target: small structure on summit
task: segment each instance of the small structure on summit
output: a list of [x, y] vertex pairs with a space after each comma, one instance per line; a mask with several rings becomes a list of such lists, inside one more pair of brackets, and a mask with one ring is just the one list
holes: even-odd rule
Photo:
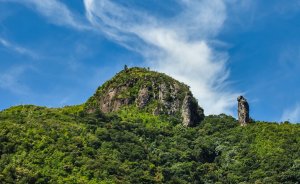
[[124, 68], [125, 69], [123, 70], [128, 71], [128, 67], [125, 63]]
[[239, 96], [237, 99], [238, 103], [238, 120], [241, 126], [245, 126], [250, 122], [249, 113], [249, 105], [247, 101], [243, 96]]

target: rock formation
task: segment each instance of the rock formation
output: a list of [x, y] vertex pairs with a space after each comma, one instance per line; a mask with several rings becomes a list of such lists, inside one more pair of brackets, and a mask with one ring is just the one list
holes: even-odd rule
[[194, 126], [202, 121], [204, 117], [203, 109], [198, 104], [197, 100], [195, 99], [190, 91], [188, 86], [164, 74], [156, 72], [150, 71], [148, 69], [138, 68], [128, 68], [120, 72], [112, 79], [106, 82], [103, 86], [99, 87], [94, 96], [89, 99], [86, 104], [86, 111], [89, 113], [99, 110], [105, 113], [115, 112], [120, 110], [125, 107], [137, 108], [137, 110], [153, 114], [154, 115], [169, 115], [182, 120], [183, 125], [188, 126]]
[[183, 119], [183, 125], [186, 126], [194, 126], [195, 124], [193, 123], [198, 122], [199, 122], [202, 120], [202, 116], [199, 115], [203, 114], [203, 110], [198, 107], [198, 103], [197, 102], [191, 95], [187, 94], [184, 99], [181, 109], [181, 115]]
[[238, 103], [238, 120], [241, 126], [245, 126], [250, 122], [249, 115], [249, 105], [247, 101], [243, 96], [239, 96], [237, 99]]

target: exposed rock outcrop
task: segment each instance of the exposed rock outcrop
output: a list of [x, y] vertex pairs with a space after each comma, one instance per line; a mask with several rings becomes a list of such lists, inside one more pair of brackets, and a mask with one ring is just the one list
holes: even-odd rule
[[184, 99], [181, 110], [181, 114], [183, 119], [183, 125], [188, 126], [192, 126], [196, 125], [193, 123], [198, 122], [200, 122], [201, 121], [203, 117], [200, 115], [203, 114], [203, 110], [199, 107], [196, 100], [189, 94], [187, 94]]
[[243, 96], [239, 96], [237, 99], [238, 103], [238, 120], [241, 126], [245, 126], [250, 122], [249, 113], [249, 105], [247, 101]]
[[182, 120], [184, 126], [194, 126], [202, 121], [204, 117], [203, 109], [198, 104], [197, 100], [195, 99], [190, 91], [188, 86], [164, 74], [159, 73], [140, 68], [130, 68], [122, 71], [116, 75], [113, 79], [106, 82], [103, 86], [99, 87], [94, 96], [89, 99], [86, 104], [86, 110], [90, 113], [99, 110], [105, 113], [115, 112], [125, 107], [131, 106], [132, 107], [136, 107], [142, 111], [146, 111], [155, 115], [164, 115], [162, 114], [173, 116]]
[[141, 88], [139, 91], [138, 96], [136, 100], [136, 105], [140, 108], [144, 108], [146, 106], [150, 99], [150, 89], [147, 87], [143, 87], [145, 88]]

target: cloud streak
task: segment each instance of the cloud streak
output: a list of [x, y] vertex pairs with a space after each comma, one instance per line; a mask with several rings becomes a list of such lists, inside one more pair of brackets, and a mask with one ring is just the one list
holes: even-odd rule
[[11, 92], [18, 95], [26, 95], [31, 93], [31, 90], [26, 85], [21, 82], [20, 81], [20, 80], [26, 71], [29, 67], [25, 66], [17, 66], [19, 67], [14, 67], [3, 72], [1, 72], [0, 77], [0, 88]]
[[38, 12], [43, 16], [47, 18], [51, 23], [56, 24], [62, 26], [66, 26], [74, 28], [78, 30], [87, 30], [91, 28], [88, 25], [84, 23], [84, 20], [80, 18], [81, 17], [74, 14], [74, 13], [70, 11], [66, 5], [57, 0], [28, 0], [24, 1], [14, 0], [1, 0], [0, 2], [10, 2], [23, 4], [31, 8], [32, 8]]
[[[140, 53], [145, 59], [145, 64], [158, 71], [166, 73], [190, 86], [192, 91], [207, 114], [232, 113], [232, 108], [235, 102], [236, 93], [231, 91], [227, 84], [229, 73], [227, 66], [228, 53], [217, 51], [211, 43], [216, 41], [215, 38], [222, 29], [227, 16], [225, 0], [201, 0], [197, 1], [185, 0], [173, 0], [180, 7], [177, 14], [171, 17], [155, 16], [148, 12], [130, 6], [130, 2], [125, 6], [117, 1], [101, 0], [83, 0], [86, 13], [86, 19], [71, 12], [66, 5], [57, 0], [47, 0], [43, 1], [37, 0], [18, 1], [14, 0], [10, 1], [1, 0], [5, 2], [15, 2], [24, 4], [32, 8], [48, 19], [52, 23], [58, 25], [71, 27], [78, 30], [92, 31], [103, 35], [130, 50]], [[2, 45], [7, 44], [3, 41]]]
[[282, 121], [290, 121], [294, 123], [299, 122], [300, 122], [300, 104], [297, 104], [294, 108], [285, 110], [282, 115], [281, 120]]
[[130, 49], [137, 51], [143, 55], [148, 65], [157, 70], [166, 73], [191, 86], [191, 90], [199, 101], [199, 104], [204, 107], [206, 114], [228, 113], [232, 114], [232, 108], [235, 102], [236, 93], [230, 91], [226, 85], [229, 74], [229, 72], [226, 66], [227, 57], [226, 53], [216, 51], [209, 43], [220, 31], [226, 19], [226, 6], [224, 2], [220, 0], [207, 0], [195, 1], [183, 0], [177, 1], [185, 8], [177, 15], [171, 18], [157, 18], [136, 9], [131, 9], [111, 1], [103, 0], [84, 0], [86, 11], [86, 16], [93, 26], [96, 27], [110, 38]]
[[13, 51], [23, 55], [26, 55], [36, 59], [37, 57], [38, 59], [38, 55], [34, 52], [26, 48], [22, 47], [7, 40], [0, 37], [0, 45], [1, 45], [6, 48]]

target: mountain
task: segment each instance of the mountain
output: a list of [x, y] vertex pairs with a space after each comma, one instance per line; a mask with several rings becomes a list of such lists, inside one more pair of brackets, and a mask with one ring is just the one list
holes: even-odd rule
[[125, 69], [117, 74], [117, 75], [97, 89], [96, 93], [88, 100], [85, 107], [88, 113], [94, 112], [98, 110], [105, 113], [116, 112], [123, 108], [136, 108], [137, 111], [142, 111], [157, 115], [171, 115], [178, 119], [180, 119], [185, 126], [194, 126], [204, 119], [203, 109], [199, 107], [197, 100], [195, 99], [190, 91], [188, 86], [164, 74], [152, 71], [142, 68], [131, 68], [129, 69]]
[[[96, 90], [95, 94], [84, 104], [75, 106], [68, 106], [61, 108], [50, 108], [31, 105], [22, 105], [9, 108], [0, 112], [0, 183], [246, 183], [300, 183], [300, 125], [287, 123], [275, 123], [254, 121], [246, 126], [240, 126], [238, 121], [234, 118], [225, 114], [204, 116], [202, 110], [190, 92], [187, 86], [163, 74], [139, 68], [126, 68]], [[189, 119], [185, 122], [185, 112], [190, 112]]]

